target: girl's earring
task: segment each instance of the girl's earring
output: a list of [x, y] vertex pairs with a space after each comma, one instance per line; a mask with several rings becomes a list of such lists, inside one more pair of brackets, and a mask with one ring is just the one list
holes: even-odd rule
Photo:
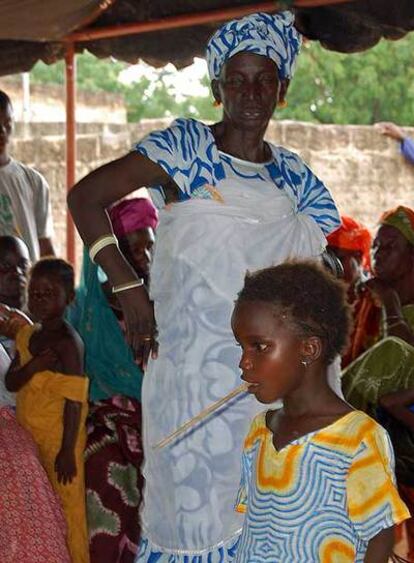
[[286, 99], [283, 99], [277, 103], [277, 107], [280, 109], [284, 109], [288, 107], [288, 103]]
[[214, 108], [215, 107], [217, 108], [221, 106], [221, 102], [217, 100], [214, 100], [212, 104]]

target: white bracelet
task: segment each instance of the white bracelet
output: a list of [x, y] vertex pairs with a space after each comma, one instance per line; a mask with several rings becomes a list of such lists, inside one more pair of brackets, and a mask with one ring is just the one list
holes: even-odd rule
[[139, 279], [112, 287], [112, 293], [114, 294], [122, 292], [131, 289], [143, 286], [144, 285], [144, 281], [141, 277]]
[[89, 257], [94, 264], [96, 256], [101, 250], [107, 246], [112, 245], [116, 245], [118, 248], [118, 241], [116, 237], [112, 234], [108, 235], [104, 235], [98, 238], [89, 248]]

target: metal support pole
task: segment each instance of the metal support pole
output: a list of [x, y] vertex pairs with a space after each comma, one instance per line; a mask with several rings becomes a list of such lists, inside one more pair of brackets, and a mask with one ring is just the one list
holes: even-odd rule
[[[66, 176], [67, 192], [71, 189], [76, 180], [76, 118], [75, 114], [76, 104], [76, 61], [74, 43], [68, 43], [66, 48], [65, 59], [65, 79], [66, 95]], [[67, 222], [66, 226], [67, 238], [67, 260], [75, 266], [75, 260], [76, 256], [75, 247], [75, 230], [73, 220], [68, 209], [67, 209]]]

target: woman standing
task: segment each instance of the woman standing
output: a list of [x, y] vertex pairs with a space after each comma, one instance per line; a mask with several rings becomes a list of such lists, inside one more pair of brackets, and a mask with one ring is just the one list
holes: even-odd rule
[[[256, 269], [280, 262], [291, 256], [319, 257], [327, 242], [324, 235], [339, 226], [339, 216], [328, 190], [295, 153], [265, 142], [264, 133], [277, 105], [283, 106], [301, 40], [289, 11], [274, 16], [260, 13], [227, 23], [214, 34], [207, 47], [207, 59], [215, 102], [223, 105], [223, 120], [211, 126], [192, 119], [179, 119], [165, 130], [152, 133], [136, 145], [134, 152], [97, 170], [79, 183], [68, 200], [80, 233], [94, 258], [102, 265], [119, 296], [131, 341], [145, 370], [151, 352], [143, 386], [144, 464], [145, 489], [139, 561], [232, 561], [242, 526], [242, 516], [233, 511], [240, 475], [240, 455], [243, 439], [257, 407], [250, 396], [243, 396], [176, 443], [162, 450], [153, 449], [155, 443], [210, 403], [238, 385], [238, 351], [229, 326], [233, 304], [247, 269]], [[159, 353], [155, 339], [155, 326], [151, 303], [146, 292], [114, 244], [105, 207], [143, 184], [151, 189], [151, 195], [159, 207], [174, 203], [161, 211], [151, 276], [151, 291], [158, 328]]]

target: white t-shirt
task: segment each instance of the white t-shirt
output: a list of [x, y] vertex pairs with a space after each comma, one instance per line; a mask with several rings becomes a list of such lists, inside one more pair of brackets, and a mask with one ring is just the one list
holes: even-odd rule
[[5, 376], [10, 366], [12, 360], [1, 343], [0, 344], [0, 407], [5, 406], [15, 406], [16, 403], [15, 398], [15, 394], [10, 392], [6, 389], [5, 382]]
[[44, 177], [37, 171], [11, 158], [7, 165], [0, 167], [0, 235], [9, 235], [18, 236], [24, 240], [28, 246], [32, 261], [36, 261], [40, 257], [39, 239], [53, 237], [53, 222], [49, 194], [49, 187]]

